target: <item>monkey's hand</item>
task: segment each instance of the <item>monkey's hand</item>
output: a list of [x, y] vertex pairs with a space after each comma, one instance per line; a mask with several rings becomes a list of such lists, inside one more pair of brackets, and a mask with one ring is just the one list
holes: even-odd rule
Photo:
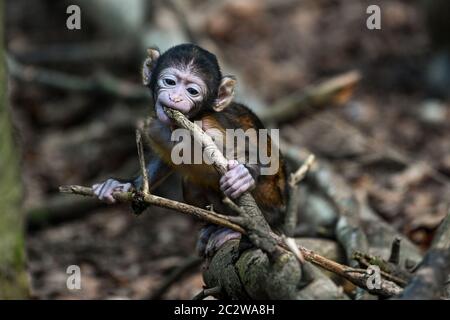
[[233, 199], [237, 198], [245, 192], [250, 191], [254, 188], [256, 184], [255, 180], [248, 169], [242, 164], [235, 160], [229, 160], [228, 163], [228, 169], [227, 173], [222, 176], [220, 180], [220, 188], [225, 195]]
[[112, 197], [113, 192], [126, 192], [132, 187], [132, 183], [123, 183], [117, 180], [113, 179], [109, 179], [105, 181], [105, 182], [93, 185], [92, 188], [96, 196], [101, 200], [107, 203], [112, 204], [117, 201]]

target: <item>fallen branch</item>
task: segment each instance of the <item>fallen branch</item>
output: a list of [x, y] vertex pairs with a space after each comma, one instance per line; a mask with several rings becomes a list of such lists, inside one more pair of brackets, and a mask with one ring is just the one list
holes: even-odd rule
[[436, 233], [435, 237], [430, 248], [425, 256], [416, 272], [415, 276], [399, 297], [401, 299], [439, 299], [445, 297], [447, 298], [448, 292], [444, 292], [444, 289], [449, 286], [448, 280], [450, 277], [450, 210], [446, 217], [442, 222]]
[[127, 99], [138, 100], [148, 100], [150, 96], [147, 89], [139, 85], [119, 80], [108, 74], [104, 73], [100, 73], [92, 77], [85, 77], [75, 76], [61, 72], [40, 67], [23, 65], [10, 56], [7, 56], [7, 62], [9, 74], [18, 79], [28, 82], [37, 83], [61, 89], [75, 91], [102, 92]]
[[367, 267], [375, 265], [380, 267], [380, 274], [385, 278], [396, 283], [401, 287], [405, 287], [411, 279], [411, 275], [407, 271], [402, 269], [398, 266], [391, 263], [381, 258], [373, 256], [359, 252], [354, 252], [353, 258], [358, 261], [359, 264], [367, 268]]
[[300, 114], [306, 114], [314, 112], [323, 107], [335, 103], [341, 103], [347, 100], [352, 93], [355, 86], [360, 80], [362, 75], [357, 71], [351, 71], [333, 78], [318, 85], [307, 88], [301, 92], [288, 97], [277, 102], [269, 108], [261, 110], [258, 115], [263, 122], [268, 122], [275, 123], [285, 121], [291, 119], [298, 118]]
[[[212, 211], [200, 208], [176, 201], [150, 194], [143, 195], [139, 190], [134, 192], [114, 192], [113, 196], [117, 201], [131, 203], [136, 201], [140, 201], [148, 205], [153, 205], [174, 210], [185, 214], [192, 215], [207, 222], [223, 226], [244, 234], [245, 234], [245, 230], [238, 225], [231, 222], [235, 217], [218, 214]], [[93, 188], [75, 185], [71, 185], [67, 186], [60, 186], [59, 191], [63, 193], [68, 193], [92, 197], [96, 197], [92, 189]]]
[[401, 239], [400, 237], [396, 237], [392, 243], [391, 250], [391, 252], [388, 260], [389, 262], [394, 264], [397, 265], [400, 263], [400, 255]]
[[94, 41], [96, 42], [65, 43], [49, 44], [38, 46], [28, 47], [13, 49], [12, 55], [22, 62], [29, 64], [50, 63], [54, 64], [59, 63], [65, 64], [86, 63], [87, 60], [92, 61], [96, 60], [107, 61], [116, 61], [119, 59], [130, 59], [137, 50], [135, 46], [128, 41], [123, 41], [119, 42], [115, 41]]

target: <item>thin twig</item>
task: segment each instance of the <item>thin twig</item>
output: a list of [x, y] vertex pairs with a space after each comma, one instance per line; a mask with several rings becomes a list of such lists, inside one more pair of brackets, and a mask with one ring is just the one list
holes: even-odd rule
[[[193, 206], [180, 202], [168, 199], [151, 194], [142, 196], [141, 202], [142, 201], [147, 204], [170, 209], [186, 214], [196, 216], [196, 217], [208, 222], [226, 227], [241, 233], [245, 234], [245, 230], [241, 227], [231, 222], [231, 217]], [[81, 195], [95, 197], [93, 190], [89, 187], [74, 185], [70, 185], [66, 186], [61, 186], [58, 190], [62, 193], [68, 193]], [[114, 192], [112, 197], [121, 202], [134, 202], [137, 193], [129, 192]]]
[[[353, 256], [357, 260], [359, 264], [369, 268], [372, 265], [377, 265], [380, 269], [380, 275], [381, 275], [388, 280], [396, 283], [402, 287], [406, 286], [411, 277], [411, 276], [400, 269], [400, 267], [395, 264], [391, 264], [398, 269], [391, 269], [387, 261], [377, 257], [372, 256], [356, 251]], [[406, 278], [401, 278], [393, 273], [399, 273], [397, 274], [402, 275]]]
[[400, 237], [396, 237], [393, 242], [392, 244], [390, 257], [389, 257], [388, 261], [396, 265], [398, 265], [400, 260], [400, 251], [401, 239]]
[[290, 177], [289, 181], [289, 185], [293, 187], [297, 185], [301, 180], [303, 180], [307, 173], [310, 169], [313, 164], [314, 164], [315, 158], [314, 154], [310, 154], [307, 158], [303, 164], [296, 172], [291, 174]]
[[142, 138], [140, 131], [137, 128], [136, 133], [136, 139], [138, 154], [141, 172], [142, 178], [142, 192], [145, 194], [149, 194], [149, 185], [148, 174], [146, 168], [144, 153], [143, 147]]
[[242, 208], [241, 208], [228, 197], [224, 197], [222, 201], [224, 203], [234, 211], [240, 215], [240, 216], [244, 215]]
[[177, 125], [184, 129], [188, 130], [192, 133], [194, 140], [200, 142], [204, 149], [204, 153], [216, 170], [222, 175], [226, 173], [228, 165], [228, 161], [219, 150], [211, 136], [206, 133], [196, 124], [192, 122], [187, 118], [180, 112], [174, 109], [164, 107], [164, 112], [173, 120], [175, 121]]
[[305, 263], [305, 259], [303, 255], [299, 249], [295, 241], [295, 239], [286, 237], [283, 236], [282, 238], [285, 244], [294, 255], [300, 263], [300, 264], [304, 264]]

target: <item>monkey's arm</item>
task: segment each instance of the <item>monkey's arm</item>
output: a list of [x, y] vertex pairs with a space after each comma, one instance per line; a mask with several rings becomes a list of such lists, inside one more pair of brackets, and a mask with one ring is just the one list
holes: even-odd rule
[[[150, 191], [152, 191], [169, 176], [170, 176], [173, 171], [173, 169], [168, 166], [164, 161], [153, 152], [151, 152], [151, 156], [149, 160], [146, 168], [148, 176]], [[140, 175], [130, 181], [130, 182], [136, 190], [142, 188], [143, 179], [142, 175]]]
[[[132, 188], [141, 189], [143, 180], [141, 175], [138, 176], [130, 179], [110, 178], [103, 182], [104, 183], [94, 184], [92, 187], [95, 193], [99, 199], [108, 203], [115, 203], [115, 200], [112, 195], [114, 191], [121, 191], [126, 192]], [[146, 169], [148, 176], [150, 191], [154, 190], [162, 182], [174, 171], [162, 161], [155, 152], [151, 151], [147, 153], [146, 159], [148, 160]]]
[[[145, 154], [145, 159], [147, 164], [146, 168], [151, 192], [172, 173], [173, 169], [167, 164], [170, 160], [169, 149], [170, 151], [172, 146], [171, 141], [171, 133], [170, 129], [159, 121], [155, 120], [151, 120], [145, 129], [149, 144]], [[119, 180], [123, 183], [130, 183], [136, 189], [142, 188], [143, 178], [140, 172], [131, 179]]]

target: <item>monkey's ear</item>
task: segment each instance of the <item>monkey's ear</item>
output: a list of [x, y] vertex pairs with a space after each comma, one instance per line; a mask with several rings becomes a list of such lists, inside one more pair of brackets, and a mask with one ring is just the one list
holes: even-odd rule
[[156, 63], [156, 62], [160, 56], [160, 53], [158, 49], [149, 48], [147, 51], [148, 56], [144, 61], [142, 69], [142, 81], [145, 86], [147, 86], [150, 84], [151, 74], [152, 71]]
[[235, 77], [231, 76], [224, 76], [221, 81], [218, 92], [218, 96], [215, 102], [214, 106], [214, 110], [217, 111], [221, 111], [227, 107], [231, 102], [234, 96], [234, 90], [236, 82], [236, 81]]

